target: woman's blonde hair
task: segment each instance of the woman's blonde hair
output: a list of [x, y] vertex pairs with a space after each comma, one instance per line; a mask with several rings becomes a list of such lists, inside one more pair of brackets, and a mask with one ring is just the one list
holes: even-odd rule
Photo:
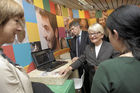
[[88, 32], [99, 32], [103, 34], [104, 34], [104, 28], [102, 27], [103, 26], [98, 23], [96, 23], [94, 24], [90, 26], [89, 25]]
[[0, 0], [0, 25], [4, 25], [10, 18], [17, 17], [23, 19], [24, 22], [23, 16], [24, 18], [24, 11], [21, 5], [19, 4], [14, 0]]

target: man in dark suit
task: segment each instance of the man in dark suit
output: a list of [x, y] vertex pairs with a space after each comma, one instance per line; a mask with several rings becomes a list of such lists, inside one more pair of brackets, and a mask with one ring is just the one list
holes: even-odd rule
[[[78, 57], [82, 55], [84, 50], [85, 50], [86, 45], [89, 44], [90, 40], [89, 39], [88, 32], [86, 31], [82, 31], [80, 27], [80, 25], [78, 21], [72, 21], [69, 25], [69, 27], [70, 31], [73, 36], [73, 38], [71, 40], [71, 46], [70, 50], [71, 58], [73, 62], [78, 59]], [[81, 68], [78, 68], [79, 76], [81, 76], [82, 75], [83, 67], [79, 67]]]

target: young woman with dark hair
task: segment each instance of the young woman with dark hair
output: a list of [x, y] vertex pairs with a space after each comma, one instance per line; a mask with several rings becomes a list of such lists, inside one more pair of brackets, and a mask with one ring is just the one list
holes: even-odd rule
[[98, 69], [97, 70], [93, 79], [91, 93], [140, 93], [140, 87], [139, 89], [140, 83], [139, 79], [140, 77], [140, 8], [134, 5], [123, 5], [115, 10], [108, 18], [106, 23], [108, 28], [109, 34], [109, 38], [114, 48], [122, 53], [123, 54], [118, 57], [113, 59], [107, 60], [99, 65]]

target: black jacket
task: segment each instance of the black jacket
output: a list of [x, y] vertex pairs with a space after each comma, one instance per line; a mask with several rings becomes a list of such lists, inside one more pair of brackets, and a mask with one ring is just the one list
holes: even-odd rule
[[[88, 45], [90, 41], [89, 39], [88, 32], [86, 31], [82, 31], [81, 38], [81, 43], [79, 49], [79, 55], [82, 55], [85, 49], [86, 45]], [[70, 50], [71, 58], [77, 57], [76, 56], [76, 36], [72, 39], [71, 40], [71, 46]]]

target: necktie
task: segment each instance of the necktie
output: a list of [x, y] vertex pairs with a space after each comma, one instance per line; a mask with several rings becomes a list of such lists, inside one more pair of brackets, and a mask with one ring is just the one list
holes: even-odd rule
[[79, 52], [80, 40], [79, 41], [80, 36], [78, 35], [76, 38], [76, 56], [79, 57]]

